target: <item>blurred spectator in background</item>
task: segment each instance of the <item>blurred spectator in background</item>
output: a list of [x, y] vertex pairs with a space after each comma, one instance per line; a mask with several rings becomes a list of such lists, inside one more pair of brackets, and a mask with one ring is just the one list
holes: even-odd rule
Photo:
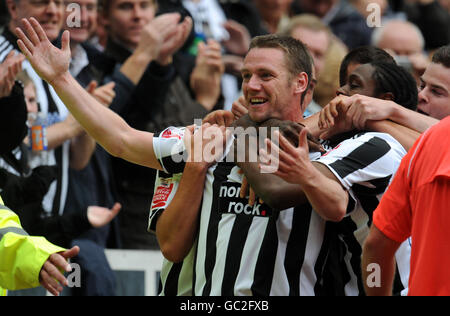
[[439, 0], [440, 5], [450, 13], [450, 1], [448, 0]]
[[[428, 51], [432, 51], [440, 47], [450, 43], [450, 11], [448, 10], [450, 1], [446, 0], [441, 1], [433, 0], [406, 0], [403, 9], [407, 16], [408, 20], [418, 26], [422, 33], [425, 39], [424, 48]], [[447, 10], [442, 5], [446, 6]]]
[[370, 44], [370, 37], [372, 30], [367, 24], [365, 18], [350, 4], [346, 1], [342, 0], [294, 0], [292, 7], [293, 14], [310, 13], [315, 15], [322, 19], [323, 22], [328, 25], [336, 36], [344, 42], [349, 49], [352, 49], [361, 46]]
[[194, 39], [192, 43], [188, 44], [187, 51], [191, 54], [195, 56], [197, 52], [197, 46], [198, 42], [213, 39], [222, 44], [223, 56], [223, 60], [225, 64], [225, 73], [222, 78], [222, 94], [224, 98], [224, 108], [230, 110], [233, 102], [240, 96], [241, 78], [240, 71], [243, 64], [243, 58], [247, 52], [251, 38], [255, 36], [268, 33], [259, 14], [252, 1], [246, 0], [170, 0], [159, 2], [161, 12], [167, 12], [174, 11], [183, 12], [187, 11], [192, 18], [194, 23]]
[[[71, 51], [72, 57], [70, 67], [70, 72], [78, 81], [81, 85], [88, 88], [100, 102], [106, 106], [111, 106], [117, 93], [113, 90], [117, 83], [117, 92], [120, 93], [129, 88], [123, 76], [113, 75], [114, 81], [97, 88], [102, 83], [102, 79], [97, 75], [103, 70], [100, 61], [103, 57], [99, 51], [87, 42], [97, 27], [98, 0], [67, 0], [63, 28], [69, 30], [71, 35]], [[70, 289], [71, 295], [82, 296], [115, 295], [115, 277], [104, 254], [104, 248], [117, 248], [121, 246], [118, 221], [114, 221], [111, 225], [106, 225], [98, 229], [91, 229], [79, 235], [71, 243], [81, 245], [83, 252], [73, 261], [80, 265], [83, 278], [82, 287]], [[109, 155], [99, 146], [92, 139], [94, 150], [93, 154], [87, 165], [81, 170], [70, 168], [69, 173], [69, 188], [64, 212], [68, 214], [82, 212], [94, 205], [111, 208], [115, 205], [117, 198], [113, 191], [112, 173]]]
[[406, 19], [406, 14], [403, 12], [395, 12], [391, 7], [388, 0], [349, 0], [349, 3], [352, 4], [365, 19], [371, 19], [373, 14], [379, 12], [380, 16], [376, 18], [382, 23], [388, 20], [393, 19]]
[[[65, 259], [76, 256], [79, 251], [78, 247], [58, 255], [57, 253], [65, 250], [49, 243], [45, 238], [30, 236], [22, 227], [18, 216], [5, 206], [1, 196], [0, 198], [0, 297], [7, 294], [4, 288], [11, 290], [16, 290], [36, 287], [40, 284], [54, 295], [58, 295], [62, 290], [62, 285], [67, 285], [67, 281], [60, 271], [70, 271], [71, 269]], [[0, 129], [0, 156], [7, 155], [21, 143], [27, 132], [27, 106], [23, 94], [22, 86], [15, 82], [15, 77], [21, 69], [21, 65], [23, 61], [23, 56], [10, 53], [4, 62], [0, 64], [0, 116], [3, 120]], [[5, 174], [1, 168], [1, 182], [5, 182]], [[20, 195], [22, 199], [29, 198], [29, 195]], [[3, 189], [2, 194], [6, 193]]]
[[[95, 147], [95, 142], [81, 127], [68, 112], [65, 106], [48, 84], [39, 78], [26, 60], [22, 66], [33, 82], [35, 95], [38, 99], [40, 116], [46, 119], [46, 137], [48, 144], [48, 151], [44, 148], [44, 153], [29, 150], [25, 145], [20, 146], [1, 161], [6, 177], [5, 201], [21, 203], [20, 197], [33, 195], [34, 199], [22, 201], [26, 204], [21, 210], [28, 216], [22, 216], [25, 226], [32, 225], [31, 232], [39, 231], [51, 239], [61, 239], [58, 243], [69, 246], [72, 239], [93, 227], [105, 226], [114, 218], [120, 208], [114, 205], [114, 212], [110, 212], [109, 207], [113, 207], [114, 201], [100, 210], [113, 216], [99, 226], [94, 224], [98, 208], [95, 203], [84, 205], [79, 197], [76, 203], [71, 203], [70, 198], [81, 186], [71, 184], [70, 168], [77, 170], [83, 170], [89, 162]], [[10, 52], [18, 49], [16, 41], [15, 27], [22, 25], [22, 18], [33, 16], [43, 24], [47, 36], [57, 44], [64, 22], [69, 20], [65, 15], [65, 6], [63, 1], [46, 1], [6, 0], [11, 20], [2, 35], [1, 58]], [[73, 31], [77, 39], [92, 24], [86, 23], [92, 21], [86, 13], [86, 3], [92, 4], [93, 0], [80, 1], [76, 4], [83, 4], [80, 11], [75, 11], [75, 15], [80, 17], [80, 24]], [[73, 66], [80, 72], [86, 64], [84, 59], [77, 54], [84, 51], [74, 46]], [[96, 274], [100, 279], [102, 275], [98, 267], [109, 267], [105, 259], [99, 262], [96, 258], [104, 252], [96, 251], [97, 257], [90, 256], [89, 261], [98, 264]], [[93, 289], [92, 295], [100, 295], [98, 284], [108, 285], [104, 278], [97, 283], [83, 282], [86, 288]], [[97, 92], [104, 91], [100, 88], [96, 91], [93, 87], [88, 91], [98, 96]], [[94, 208], [94, 222], [89, 218]], [[30, 178], [22, 178], [27, 175], [32, 169]]]
[[381, 27], [375, 30], [372, 36], [372, 45], [378, 47], [387, 51], [394, 56], [398, 64], [413, 74], [419, 85], [419, 79], [425, 70], [429, 62], [424, 53], [425, 41], [420, 29], [414, 24], [408, 21], [396, 20], [389, 21]]
[[[67, 195], [68, 185], [68, 172], [69, 166], [80, 169], [86, 165], [92, 153], [92, 141], [68, 112], [65, 106], [50, 86], [37, 75], [28, 62], [24, 60], [22, 67], [28, 74], [34, 83], [39, 105], [39, 110], [46, 118], [47, 124], [48, 156], [47, 161], [37, 161], [32, 167], [44, 164], [57, 166], [57, 181], [51, 186], [43, 206], [47, 214], [59, 215], [63, 213]], [[3, 60], [11, 51], [18, 51], [18, 47], [16, 42], [15, 27], [21, 26], [21, 18], [33, 16], [43, 23], [45, 32], [51, 40], [57, 42], [63, 24], [64, 12], [64, 6], [62, 1], [50, 1], [43, 3], [32, 2], [23, 0], [6, 0], [10, 19], [0, 38], [1, 45], [0, 50], [0, 60]]]
[[289, 21], [290, 9], [293, 0], [253, 0], [254, 5], [258, 10], [261, 16], [263, 24], [269, 33], [276, 33], [285, 27]]
[[[192, 21], [184, 10], [176, 11], [181, 13], [168, 13], [155, 16], [157, 5], [154, 0], [103, 0], [101, 10], [101, 20], [108, 33], [108, 40], [105, 53], [113, 63], [133, 84], [126, 102], [117, 108], [114, 104], [111, 108], [123, 117], [130, 125], [139, 130], [155, 132], [161, 131], [168, 126], [183, 126], [192, 124], [196, 118], [203, 118], [214, 106], [220, 108], [220, 79], [223, 73], [220, 45], [213, 41], [197, 44], [199, 54], [195, 57], [178, 51], [184, 46], [191, 46], [185, 40], [194, 39], [191, 35]], [[122, 243], [125, 249], [159, 249], [155, 238], [147, 233], [147, 220], [153, 193], [155, 174], [154, 170], [129, 163], [119, 159], [113, 159], [113, 170], [117, 189], [124, 209], [120, 217]], [[161, 4], [174, 4], [171, 2], [165, 2]]]
[[425, 39], [425, 49], [428, 51], [432, 51], [440, 47], [450, 43], [450, 0], [389, 0], [390, 7], [395, 13], [403, 15], [403, 18], [408, 20], [417, 25], [423, 34]]
[[316, 80], [314, 91], [314, 96], [313, 101], [308, 107], [304, 114], [308, 116], [318, 112], [325, 105], [335, 97], [335, 92], [339, 87], [339, 69], [341, 61], [347, 53], [347, 48], [318, 17], [310, 14], [304, 14], [292, 17], [287, 26], [281, 30], [282, 34], [291, 36], [303, 42], [307, 47], [314, 61]]
[[389, 50], [399, 56], [411, 56], [417, 54], [422, 54], [424, 50], [424, 38], [419, 28], [412, 23], [400, 20], [395, 20], [387, 22], [382, 28], [377, 28], [372, 35], [372, 44], [377, 47], [381, 48], [385, 50]]
[[[310, 84], [313, 91], [316, 87], [325, 65], [325, 61], [326, 55], [330, 46], [331, 36], [331, 32], [327, 26], [322, 23], [320, 19], [313, 15], [308, 14], [304, 14], [293, 17], [285, 27], [280, 30], [280, 34], [291, 36], [303, 42], [307, 47], [310, 54], [313, 59], [314, 71], [314, 75]], [[306, 117], [318, 112], [322, 109], [320, 105], [315, 102], [313, 96], [313, 99], [308, 106], [303, 115]]]
[[330, 46], [327, 53], [325, 57], [325, 64], [324, 69], [327, 71], [324, 71], [318, 81], [315, 91], [315, 97], [316, 101], [319, 105], [323, 107], [335, 97], [335, 93], [334, 92], [336, 87], [339, 87], [339, 67], [343, 59], [348, 52], [347, 46], [338, 38], [332, 33]]

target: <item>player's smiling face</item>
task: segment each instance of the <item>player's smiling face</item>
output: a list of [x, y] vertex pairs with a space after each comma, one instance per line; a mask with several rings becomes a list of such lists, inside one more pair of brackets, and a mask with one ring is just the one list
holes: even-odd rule
[[248, 110], [250, 118], [256, 122], [262, 122], [270, 118], [289, 119], [292, 114], [293, 110], [299, 111], [299, 103], [293, 96], [296, 94], [294, 81], [286, 65], [284, 53], [281, 49], [271, 48], [254, 48], [249, 51], [244, 62], [244, 66], [241, 72], [243, 80], [242, 89], [248, 105]]

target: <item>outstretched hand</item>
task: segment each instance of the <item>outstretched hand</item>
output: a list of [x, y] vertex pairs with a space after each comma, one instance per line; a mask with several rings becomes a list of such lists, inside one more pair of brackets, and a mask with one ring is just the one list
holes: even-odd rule
[[77, 246], [75, 246], [68, 251], [53, 254], [49, 257], [42, 267], [39, 276], [39, 280], [41, 285], [53, 295], [58, 296], [63, 290], [62, 286], [68, 286], [68, 281], [60, 271], [60, 269], [66, 272], [70, 272], [72, 269], [67, 260], [74, 257], [78, 255], [80, 248]]
[[19, 47], [24, 55], [28, 59], [38, 75], [50, 84], [63, 75], [68, 73], [71, 58], [70, 43], [70, 35], [68, 31], [64, 31], [62, 38], [62, 47], [60, 50], [50, 42], [45, 32], [39, 23], [34, 17], [29, 19], [23, 19], [24, 31], [20, 28], [16, 28], [16, 33], [19, 38], [17, 42]]
[[10, 95], [15, 82], [16, 75], [21, 71], [21, 67], [24, 57], [22, 54], [15, 54], [15, 51], [12, 51], [0, 65], [0, 98], [7, 97]]
[[181, 23], [176, 23], [174, 33], [169, 34], [165, 37], [161, 47], [157, 60], [160, 64], [165, 65], [171, 59], [172, 55], [176, 53], [184, 44], [189, 36], [193, 25], [193, 21], [190, 17], [186, 17]]
[[116, 94], [114, 90], [115, 84], [115, 82], [110, 82], [106, 84], [99, 87], [98, 88], [98, 83], [95, 81], [91, 81], [91, 82], [86, 89], [90, 94], [94, 97], [103, 105], [107, 107], [109, 107], [113, 101], [116, 96]]
[[88, 219], [90, 224], [95, 228], [99, 228], [104, 226], [111, 222], [118, 214], [122, 207], [120, 203], [115, 203], [112, 209], [109, 209], [105, 207], [95, 206], [89, 206], [87, 212]]

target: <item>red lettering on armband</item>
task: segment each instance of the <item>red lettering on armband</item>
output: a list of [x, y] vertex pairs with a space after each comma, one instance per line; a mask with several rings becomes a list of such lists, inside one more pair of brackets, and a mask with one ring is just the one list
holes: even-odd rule
[[163, 138], [176, 138], [180, 140], [182, 139], [182, 137], [181, 133], [180, 133], [175, 130], [170, 129], [166, 129], [161, 136]]
[[174, 187], [174, 186], [173, 182], [169, 186], [165, 185], [161, 185], [156, 189], [152, 202], [152, 209], [165, 207], [169, 197], [172, 192]]

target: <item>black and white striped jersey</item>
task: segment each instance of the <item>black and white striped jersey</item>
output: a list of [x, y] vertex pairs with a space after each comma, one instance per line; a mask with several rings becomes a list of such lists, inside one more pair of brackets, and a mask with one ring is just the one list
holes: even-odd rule
[[[342, 294], [349, 295], [360, 295], [364, 294], [361, 272], [361, 262], [362, 246], [369, 232], [372, 221], [372, 215], [398, 168], [402, 159], [406, 153], [405, 149], [389, 134], [368, 132], [358, 134], [351, 138], [344, 141], [316, 161], [327, 166], [333, 173], [350, 195], [350, 200], [347, 214], [341, 222], [331, 225], [336, 225], [339, 239], [343, 248], [342, 253], [344, 257], [345, 268], [340, 271], [343, 284]], [[409, 272], [410, 244], [406, 241], [397, 252], [397, 264], [403, 287], [407, 288]]]
[[[158, 158], [163, 157], [169, 157], [169, 159], [165, 158], [158, 159], [165, 170], [172, 170], [173, 173], [168, 173], [158, 170], [156, 176], [154, 193], [150, 210], [148, 232], [156, 233], [156, 223], [159, 216], [167, 207], [173, 199], [177, 191], [184, 167], [184, 163], [174, 164], [171, 159], [171, 152], [163, 151], [167, 149], [173, 149], [175, 153], [184, 151], [184, 147], [175, 147], [183, 144], [178, 142], [184, 137], [184, 128], [176, 129], [169, 128], [159, 135], [159, 138], [155, 138], [154, 143], [155, 153]], [[192, 292], [194, 265], [197, 244], [195, 241], [193, 246], [186, 258], [181, 263], [173, 263], [164, 258], [160, 276], [160, 283], [159, 296], [192, 296]]]
[[[49, 161], [45, 164], [58, 166], [58, 180], [52, 183], [47, 194], [44, 198], [43, 203], [43, 207], [47, 214], [62, 215], [66, 201], [68, 187], [69, 157], [70, 142], [66, 141], [63, 145], [53, 150], [49, 150]], [[47, 115], [47, 126], [60, 121], [64, 120], [69, 112], [54, 90], [50, 85], [40, 78], [27, 59], [22, 64], [22, 69], [28, 74], [35, 86], [40, 110], [43, 113]], [[6, 28], [0, 36], [0, 62], [3, 62], [10, 52], [13, 51], [20, 53], [16, 41], [16, 37]], [[42, 164], [39, 159], [35, 159], [31, 156], [30, 167], [34, 168]]]
[[[210, 168], [207, 174], [203, 197], [193, 280], [193, 294], [199, 296], [245, 296], [256, 295], [260, 296], [315, 295], [320, 287], [321, 276], [328, 253], [327, 240], [325, 232], [325, 223], [309, 205], [280, 211], [272, 209], [267, 205], [256, 202], [254, 206], [248, 205], [248, 198], [243, 199], [239, 197], [243, 175], [239, 173], [239, 168], [233, 163], [222, 161]], [[156, 156], [167, 174], [176, 174], [183, 170], [184, 165], [179, 159], [183, 150], [182, 129], [169, 128], [158, 138], [154, 138], [154, 148]], [[170, 200], [176, 186], [174, 184], [168, 196], [168, 191], [161, 195], [155, 191], [154, 202]], [[150, 216], [150, 230], [155, 224], [157, 207], [152, 209]], [[175, 163], [172, 157], [177, 156]], [[165, 262], [166, 267], [171, 263]]]

